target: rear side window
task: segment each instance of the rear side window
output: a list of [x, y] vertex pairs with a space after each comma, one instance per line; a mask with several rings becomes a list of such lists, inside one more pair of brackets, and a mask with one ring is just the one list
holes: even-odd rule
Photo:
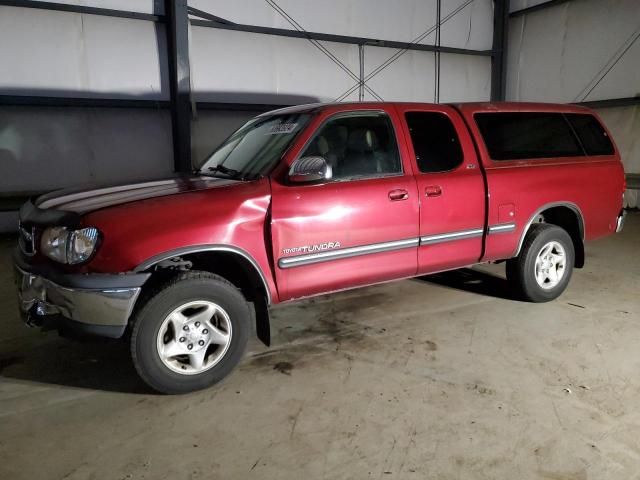
[[603, 127], [593, 115], [587, 114], [564, 114], [578, 136], [585, 150], [587, 155], [610, 155], [614, 154], [614, 150], [613, 145], [608, 135]]
[[453, 170], [463, 162], [463, 154], [455, 127], [447, 116], [438, 112], [407, 112], [405, 116], [409, 129], [418, 167], [420, 171], [424, 173], [443, 172]]
[[509, 160], [580, 156], [584, 155], [582, 148], [567, 121], [561, 113], [525, 112], [505, 112], [503, 113], [477, 113], [474, 117], [479, 128], [490, 156], [494, 160]]

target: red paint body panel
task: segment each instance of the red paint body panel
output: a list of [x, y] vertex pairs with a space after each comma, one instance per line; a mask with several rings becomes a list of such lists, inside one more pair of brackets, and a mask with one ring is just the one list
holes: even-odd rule
[[[416, 178], [420, 201], [420, 236], [422, 237], [450, 232], [457, 232], [474, 229], [483, 229], [485, 217], [485, 189], [481, 170], [472, 140], [460, 116], [452, 107], [445, 105], [401, 104], [397, 107], [401, 118], [408, 112], [437, 112], [446, 115], [452, 122], [458, 134], [464, 157], [462, 164], [453, 171], [438, 173], [421, 173], [415, 164]], [[421, 245], [418, 251], [418, 274], [457, 268], [475, 263], [481, 258], [483, 239], [481, 235], [474, 238], [462, 239], [455, 241]], [[402, 122], [405, 137], [412, 161], [416, 158], [411, 141], [410, 133], [406, 122]]]
[[[98, 227], [102, 234], [102, 243], [95, 257], [82, 270], [89, 272], [124, 272], [132, 270], [152, 257], [181, 248], [203, 245], [229, 245], [243, 250], [254, 259], [267, 282], [273, 303], [338, 290], [431, 272], [450, 269], [483, 261], [507, 259], [515, 255], [521, 238], [533, 214], [546, 204], [569, 203], [583, 215], [586, 239], [593, 239], [612, 233], [621, 208], [624, 176], [618, 152], [611, 156], [494, 162], [489, 157], [473, 118], [474, 113], [481, 111], [593, 112], [583, 108], [563, 105], [524, 104], [466, 104], [453, 106], [399, 103], [360, 103], [311, 106], [288, 109], [311, 111], [315, 114], [268, 178], [136, 201], [95, 211], [84, 216], [82, 224]], [[324, 120], [336, 113], [354, 110], [384, 110], [393, 122], [404, 174], [380, 178], [309, 185], [287, 183], [287, 170]], [[419, 173], [403, 112], [416, 110], [442, 112], [451, 119], [457, 131], [464, 154], [463, 164], [449, 173]], [[287, 249], [326, 243], [339, 243], [339, 249], [411, 239], [487, 227], [510, 222], [517, 224], [514, 231], [421, 246], [416, 243], [399, 249], [285, 268], [278, 266], [278, 259], [300, 255]], [[407, 191], [408, 198], [398, 199], [396, 189]]]
[[593, 240], [615, 232], [616, 219], [622, 208], [622, 196], [624, 189], [624, 172], [618, 151], [609, 132], [615, 150], [614, 155], [585, 157], [505, 161], [494, 161], [490, 158], [474, 119], [473, 114], [480, 112], [538, 112], [589, 113], [595, 116], [606, 129], [605, 123], [592, 111], [581, 106], [528, 103], [472, 103], [457, 105], [477, 143], [478, 149], [486, 174], [489, 202], [488, 225], [508, 222], [500, 216], [500, 207], [513, 206], [516, 228], [513, 232], [487, 236], [485, 254], [482, 261], [498, 260], [515, 256], [521, 238], [533, 215], [545, 205], [559, 203], [574, 204], [583, 216], [585, 240]]
[[[285, 175], [276, 175], [273, 182], [272, 229], [274, 259], [285, 257], [283, 249], [327, 242], [340, 242], [340, 248], [346, 248], [418, 237], [419, 205], [416, 184], [398, 118], [392, 106], [377, 104], [360, 104], [355, 108], [328, 108], [316, 116], [306, 133], [285, 158], [285, 164], [290, 165], [300, 153], [307, 142], [322, 123], [336, 113], [346, 110], [382, 110], [389, 115], [394, 127], [404, 173], [397, 176], [341, 182], [332, 182], [319, 185], [287, 185]], [[416, 247], [284, 269], [276, 268], [276, 280], [283, 300], [301, 297], [415, 275], [417, 270]], [[395, 190], [404, 190], [409, 193], [406, 200], [392, 201], [388, 195]]]
[[111, 273], [130, 271], [150, 258], [179, 248], [203, 245], [228, 245], [242, 249], [252, 257], [261, 269], [267, 281], [273, 301], [278, 299], [277, 290], [272, 278], [265, 237], [265, 220], [271, 200], [269, 180], [265, 179], [253, 182], [242, 182], [211, 189], [143, 200], [96, 211], [84, 217], [83, 224], [97, 226], [103, 235], [102, 245], [88, 266], [90, 271]]
[[[352, 182], [340, 182], [321, 185], [285, 186], [274, 182], [272, 214], [273, 258], [286, 258], [283, 249], [332, 242], [340, 242], [340, 248], [344, 248], [418, 237], [418, 203], [415, 182], [411, 175]], [[276, 277], [283, 299], [300, 297], [393, 279], [415, 275], [417, 270], [416, 247], [284, 269], [276, 268]], [[400, 201], [390, 201], [388, 193], [395, 189], [406, 189], [409, 193], [409, 199]]]

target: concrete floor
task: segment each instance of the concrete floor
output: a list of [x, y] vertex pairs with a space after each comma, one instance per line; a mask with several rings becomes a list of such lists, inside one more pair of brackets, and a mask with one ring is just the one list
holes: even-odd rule
[[123, 345], [107, 342], [77, 343], [25, 328], [18, 321], [8, 253], [14, 240], [0, 241], [0, 479], [189, 479], [414, 478], [561, 479], [640, 478], [640, 214], [632, 213], [622, 234], [589, 244], [586, 268], [576, 272], [567, 292], [553, 303], [536, 305], [510, 300], [504, 280], [490, 274], [503, 271], [496, 265], [368, 288], [273, 309], [275, 346], [268, 350], [254, 342], [241, 367], [222, 385], [188, 396], [168, 397], [151, 394], [136, 377]]

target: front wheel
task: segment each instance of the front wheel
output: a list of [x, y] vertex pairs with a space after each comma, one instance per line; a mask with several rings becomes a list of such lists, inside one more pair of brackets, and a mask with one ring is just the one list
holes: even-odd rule
[[209, 387], [226, 377], [242, 358], [248, 339], [250, 313], [247, 302], [238, 289], [221, 277], [207, 272], [191, 271], [179, 275], [160, 288], [153, 292], [134, 318], [131, 340], [131, 351], [134, 364], [141, 378], [151, 387], [159, 392], [171, 394], [184, 393]]
[[518, 295], [524, 299], [533, 302], [546, 302], [557, 298], [566, 289], [572, 274], [575, 259], [574, 246], [571, 238], [565, 230], [557, 226], [549, 224], [533, 224], [530, 229], [518, 257], [508, 260], [506, 268], [507, 278], [513, 285]]

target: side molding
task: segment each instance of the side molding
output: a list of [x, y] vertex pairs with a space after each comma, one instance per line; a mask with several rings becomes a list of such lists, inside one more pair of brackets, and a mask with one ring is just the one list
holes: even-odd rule
[[488, 229], [487, 233], [489, 234], [504, 233], [508, 233], [513, 232], [516, 228], [516, 224], [514, 223], [506, 223], [504, 224], [499, 224], [491, 226], [488, 227]]
[[173, 257], [195, 253], [210, 252], [226, 252], [241, 256], [250, 263], [259, 276], [261, 280], [265, 290], [267, 298], [267, 304], [271, 305], [271, 295], [265, 275], [257, 263], [250, 254], [241, 248], [229, 245], [219, 244], [209, 244], [205, 245], [199, 245], [181, 248], [161, 253], [150, 258], [135, 268], [134, 272], [142, 272], [162, 261]]
[[291, 257], [283, 257], [278, 260], [278, 264], [279, 268], [284, 269], [334, 260], [390, 251], [398, 250], [413, 247], [419, 246], [419, 238], [408, 239], [365, 245], [325, 251], [318, 253], [299, 255]]
[[513, 256], [514, 257], [518, 256], [522, 247], [525, 237], [535, 218], [545, 210], [556, 207], [567, 207], [576, 213], [578, 220], [581, 239], [584, 243], [585, 235], [585, 228], [584, 217], [580, 209], [576, 204], [566, 201], [568, 202], [552, 202], [544, 205], [534, 212], [525, 226], [521, 234], [517, 248]]
[[484, 232], [484, 228], [477, 228], [468, 230], [453, 232], [437, 234], [426, 236], [422, 236], [420, 239], [420, 245], [427, 245], [434, 244], [451, 241], [464, 239], [477, 237], [481, 237]]

